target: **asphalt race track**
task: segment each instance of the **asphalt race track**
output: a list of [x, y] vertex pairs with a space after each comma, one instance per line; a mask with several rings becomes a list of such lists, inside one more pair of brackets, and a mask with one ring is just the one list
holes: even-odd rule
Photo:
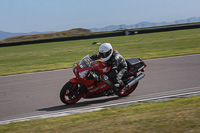
[[60, 101], [59, 96], [60, 90], [67, 81], [74, 76], [71, 69], [65, 69], [52, 71], [40, 72], [24, 74], [5, 76], [0, 76], [0, 121], [2, 122], [8, 120], [33, 116], [63, 112], [70, 111], [74, 111], [86, 108], [90, 108], [110, 105], [115, 104], [125, 103], [131, 101], [171, 95], [200, 91], [200, 54], [195, 54], [197, 55], [179, 56], [175, 57], [145, 60], [147, 66], [144, 79], [141, 80], [137, 88], [130, 96], [122, 98], [118, 98], [117, 96], [105, 97], [98, 98], [92, 99], [82, 99], [77, 103], [73, 105], [65, 105]]

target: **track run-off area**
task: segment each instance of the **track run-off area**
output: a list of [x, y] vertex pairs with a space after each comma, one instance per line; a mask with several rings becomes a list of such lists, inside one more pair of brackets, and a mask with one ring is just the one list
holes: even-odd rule
[[120, 106], [142, 102], [166, 99], [171, 98], [188, 95], [193, 95], [200, 94], [200, 54], [196, 54], [192, 55], [180, 56], [173, 57], [144, 60], [147, 65], [146, 72], [145, 71], [146, 76], [140, 81], [138, 86], [134, 92], [127, 97], [120, 98], [116, 96], [103, 97], [91, 99], [82, 99], [75, 104], [71, 105], [65, 105], [60, 101], [59, 94], [62, 87], [68, 80], [74, 76], [72, 69], [64, 69], [52, 71], [39, 72], [15, 75], [3, 76], [0, 77], [0, 124], [24, 120], [42, 118], [53, 117], [67, 115], [74, 113], [78, 113], [97, 110], [104, 108], [116, 106]]

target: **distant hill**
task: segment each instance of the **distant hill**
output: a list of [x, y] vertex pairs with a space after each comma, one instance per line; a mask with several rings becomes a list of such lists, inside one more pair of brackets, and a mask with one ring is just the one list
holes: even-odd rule
[[91, 28], [90, 30], [93, 32], [111, 31], [120, 30], [128, 29], [141, 28], [151, 27], [158, 26], [163, 26], [167, 25], [180, 24], [189, 23], [200, 22], [200, 17], [191, 17], [191, 18], [179, 20], [172, 22], [156, 22], [158, 23], [152, 22], [146, 22], [146, 21], [131, 25], [124, 25], [126, 24], [118, 25], [111, 25], [106, 27], [100, 28]]
[[0, 31], [0, 40], [2, 40], [10, 37], [24, 35], [28, 35], [35, 34], [46, 33], [48, 32], [37, 32], [23, 33], [14, 33], [2, 31]]
[[79, 28], [66, 31], [56, 32], [39, 32], [21, 33], [13, 33], [2, 31], [0, 31], [0, 42], [6, 42], [24, 40], [39, 39], [50, 38], [63, 37], [67, 37], [76, 35], [87, 34], [93, 32], [97, 32], [112, 31], [128, 29], [143, 28], [150, 27], [161, 26], [177, 24], [192, 23], [196, 22], [200, 22], [200, 17], [193, 17], [191, 18], [179, 20], [172, 22], [148, 22], [146, 21], [131, 25], [124, 25], [126, 24], [118, 25], [112, 25], [105, 27], [101, 28], [97, 28], [85, 29]]
[[25, 35], [15, 34], [19, 36], [16, 36], [7, 38], [1, 41], [0, 42], [7, 42], [20, 41], [24, 40], [22, 41], [28, 40], [43, 39], [50, 38], [65, 37], [69, 37], [79, 35], [83, 35], [91, 33], [91, 31], [87, 29], [80, 28], [76, 28], [76, 29], [67, 30], [67, 31], [56, 32], [46, 33], [42, 33], [29, 35]]

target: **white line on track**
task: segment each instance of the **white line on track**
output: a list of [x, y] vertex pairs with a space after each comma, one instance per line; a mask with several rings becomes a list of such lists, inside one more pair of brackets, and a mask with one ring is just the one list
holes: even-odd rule
[[[196, 91], [194, 92], [190, 92], [177, 94], [164, 96], [151, 98], [144, 99], [132, 101], [125, 102], [112, 104], [105, 105], [94, 107], [78, 109], [74, 110], [59, 112], [47, 114], [39, 115], [35, 116], [31, 116], [27, 117], [14, 119], [2, 121], [0, 121], [0, 124], [7, 124], [13, 122], [25, 121], [33, 119], [40, 119], [54, 117], [64, 116], [72, 114], [79, 113], [90, 112], [100, 110], [106, 108], [118, 106], [123, 106], [132, 104], [136, 104], [142, 102], [151, 102], [156, 101], [167, 100], [178, 97], [185, 97], [193, 95], [200, 95], [200, 91]], [[200, 88], [198, 87], [193, 87], [196, 88]]]

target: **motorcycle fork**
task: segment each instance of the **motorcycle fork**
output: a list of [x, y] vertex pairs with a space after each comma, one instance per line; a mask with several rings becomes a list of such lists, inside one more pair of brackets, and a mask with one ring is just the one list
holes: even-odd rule
[[72, 88], [69, 94], [71, 96], [68, 98], [73, 99], [74, 96], [77, 97], [77, 95], [80, 90], [81, 88], [82, 90], [83, 84], [79, 85], [80, 84], [74, 84], [72, 87]]

